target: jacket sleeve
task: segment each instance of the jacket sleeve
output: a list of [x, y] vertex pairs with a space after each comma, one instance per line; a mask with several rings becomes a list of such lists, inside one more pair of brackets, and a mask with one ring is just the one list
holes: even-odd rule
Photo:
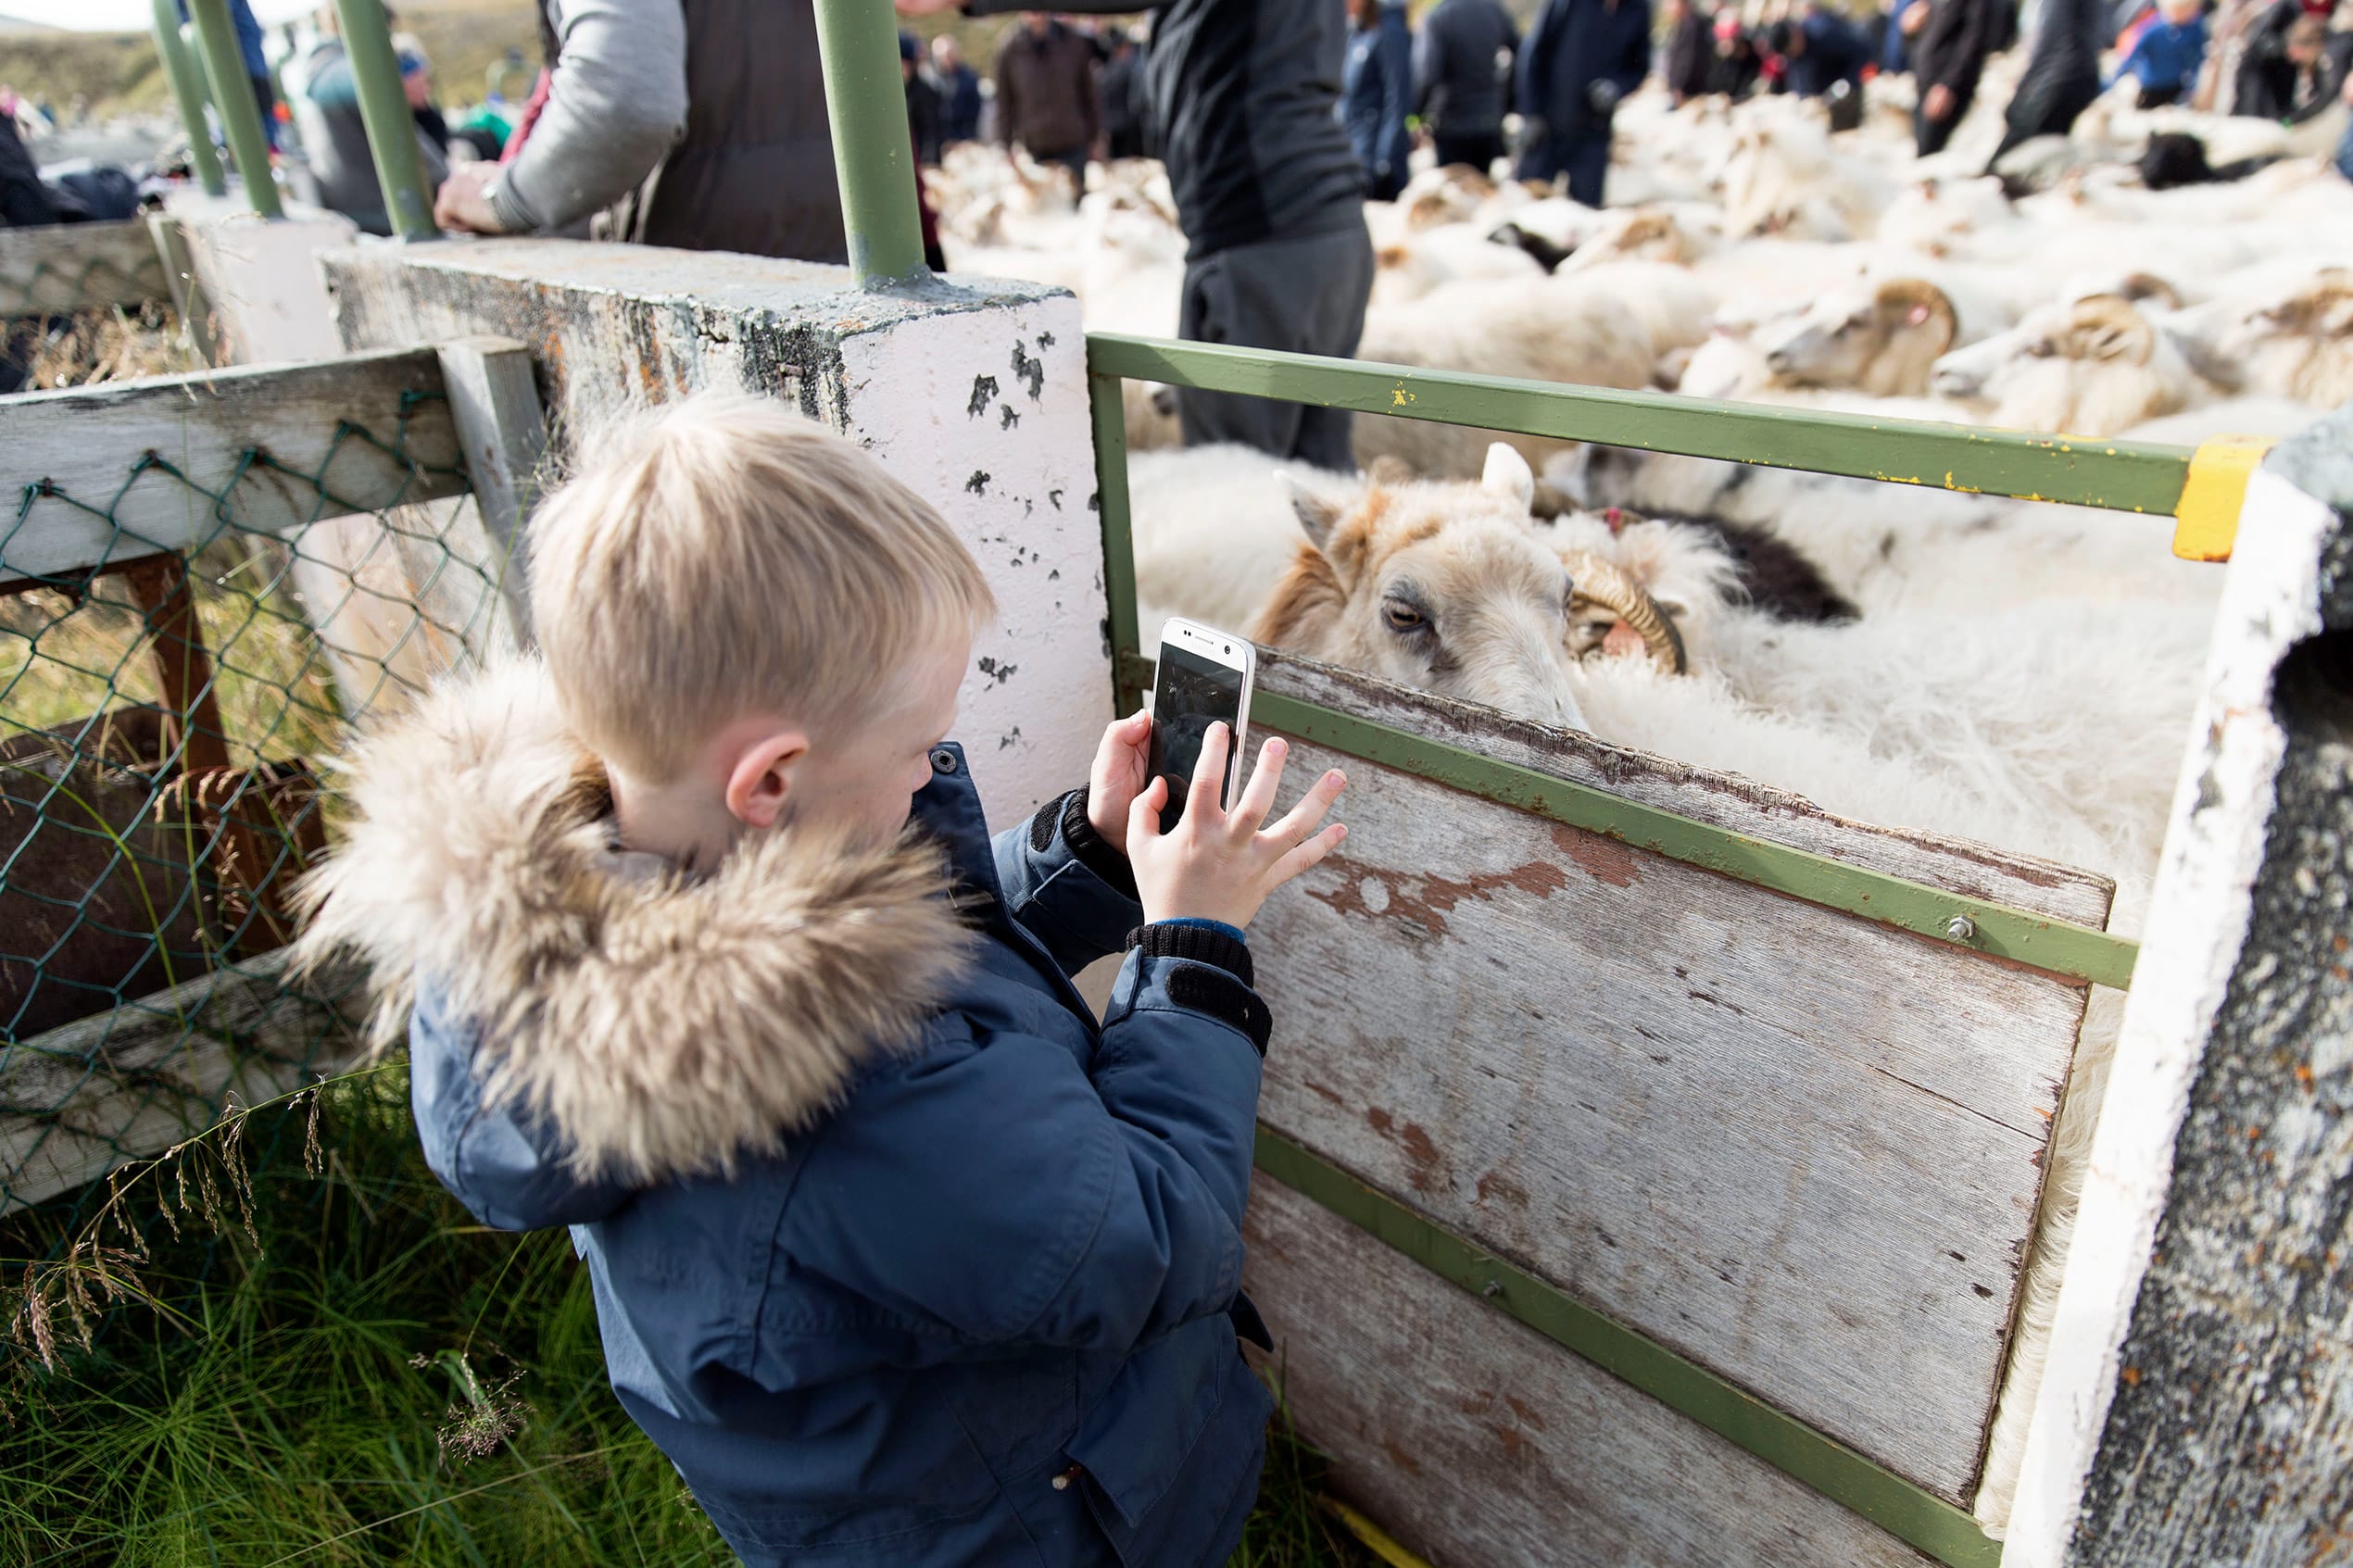
[[499, 1230], [521, 1231], [598, 1220], [621, 1203], [630, 1189], [618, 1182], [581, 1182], [567, 1171], [563, 1141], [547, 1124], [517, 1107], [486, 1107], [477, 1070], [482, 1036], [471, 1023], [451, 1014], [429, 981], [422, 981], [410, 1027], [410, 1094], [412, 1112], [428, 1165], [447, 1190], [482, 1223]]
[[1960, 23], [1948, 46], [1940, 53], [1935, 79], [1930, 85], [1942, 85], [1957, 94], [1964, 82], [1973, 81], [1981, 71], [1993, 32], [1994, 6], [1997, 0], [1947, 0], [1963, 7]]
[[[1412, 45], [1409, 35], [1402, 30], [1384, 37], [1378, 50], [1382, 56], [1382, 89], [1383, 94], [1380, 149], [1385, 156], [1405, 134], [1405, 121], [1412, 110]], [[1386, 173], [1390, 166], [1384, 156], [1381, 169]]]
[[1611, 80], [1623, 94], [1630, 94], [1639, 89], [1649, 73], [1651, 50], [1652, 15], [1649, 0], [1629, 0], [1633, 16], [1629, 27], [1625, 51]]
[[1443, 71], [1445, 56], [1444, 31], [1433, 15], [1415, 38], [1412, 49], [1412, 105], [1415, 114], [1428, 116], [1431, 101]]
[[1119, 949], [1127, 934], [1144, 922], [1132, 874], [1125, 857], [1097, 835], [1088, 818], [1088, 791], [1082, 788], [1046, 803], [1027, 822], [999, 834], [992, 844], [1009, 915], [1045, 945], [1065, 974], [1074, 974], [1096, 960]]
[[[1192, 1321], [1227, 1312], [1238, 1296], [1266, 1010], [1240, 974], [1198, 956], [1231, 939], [1190, 928], [1151, 927], [1121, 972], [1093, 1060], [1083, 1066], [1064, 1045], [1023, 1033], [978, 1031], [942, 1040], [869, 1080], [827, 1126], [803, 1165], [790, 1224], [793, 1261], [870, 1301], [908, 1330], [971, 1346], [1048, 1346], [1126, 1351]], [[768, 1356], [791, 1352], [765, 1336], [749, 1374], [760, 1380]]]
[[502, 225], [511, 232], [561, 228], [611, 205], [641, 183], [682, 134], [687, 111], [685, 15], [679, 7], [622, 0], [561, 0], [556, 21], [559, 43], [548, 97], [522, 151], [499, 177], [491, 204]]

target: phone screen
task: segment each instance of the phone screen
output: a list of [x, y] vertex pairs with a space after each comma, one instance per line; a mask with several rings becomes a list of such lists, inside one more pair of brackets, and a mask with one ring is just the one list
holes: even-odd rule
[[[1152, 721], [1150, 765], [1152, 772], [1168, 779], [1168, 802], [1161, 813], [1164, 833], [1178, 822], [1205, 734], [1213, 721], [1227, 724], [1229, 736], [1239, 717], [1243, 671], [1211, 661], [1165, 641], [1160, 648]], [[1226, 779], [1221, 781], [1220, 804], [1229, 799], [1234, 760], [1229, 752]]]

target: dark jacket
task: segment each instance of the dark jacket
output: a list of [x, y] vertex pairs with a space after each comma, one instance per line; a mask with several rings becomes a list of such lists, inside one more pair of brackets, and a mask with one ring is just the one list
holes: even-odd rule
[[1144, 55], [1131, 44], [1124, 54], [1117, 54], [1102, 66], [1100, 80], [1104, 133], [1110, 157], [1147, 157], [1149, 149], [1144, 76]]
[[36, 162], [20, 137], [13, 117], [0, 113], [0, 227], [31, 227], [51, 225], [64, 220], [51, 189], [42, 181]]
[[1343, 66], [1341, 93], [1337, 110], [1374, 194], [1384, 199], [1393, 196], [1405, 181], [1411, 146], [1405, 125], [1412, 92], [1412, 43], [1402, 6], [1376, 5], [1372, 27], [1351, 29]]
[[2026, 67], [2006, 113], [2006, 132], [1997, 158], [2010, 147], [2039, 135], [2066, 134], [2080, 113], [2096, 98], [2099, 89], [2103, 0], [2042, 0]]
[[1519, 31], [1497, 0], [1442, 0], [1424, 18], [1414, 49], [1414, 95], [1418, 113], [1434, 132], [1454, 137], [1498, 132], [1506, 111], [1512, 65], [1519, 46]]
[[998, 133], [1005, 146], [1019, 145], [1038, 158], [1053, 158], [1085, 154], [1099, 134], [1101, 125], [1094, 50], [1090, 41], [1058, 22], [1050, 22], [1042, 34], [1032, 34], [1025, 24], [1010, 31], [1000, 48], [996, 66]]
[[1669, 93], [1678, 100], [1705, 95], [1712, 91], [1714, 44], [1711, 19], [1693, 7], [1687, 7], [1667, 46], [1663, 67], [1663, 81]]
[[906, 80], [905, 95], [911, 133], [918, 164], [924, 166], [937, 166], [940, 160], [943, 142], [940, 94], [918, 73]]
[[945, 143], [950, 144], [976, 139], [982, 106], [979, 73], [970, 65], [960, 61], [954, 70], [939, 77], [942, 104], [942, 136]]
[[1839, 81], [1860, 85], [1862, 69], [1871, 57], [1869, 43], [1859, 29], [1837, 15], [1818, 10], [1806, 17], [1798, 25], [1806, 39], [1801, 52], [1788, 58], [1789, 89], [1801, 96], [1813, 97], [1826, 94]]
[[353, 833], [328, 866], [311, 947], [356, 946], [396, 993], [420, 972], [410, 1038], [413, 1108], [429, 1164], [476, 1217], [503, 1230], [567, 1224], [591, 1277], [611, 1386], [746, 1563], [1196, 1568], [1224, 1562], [1254, 1498], [1270, 1399], [1239, 1353], [1237, 1323], [1265, 1335], [1238, 1292], [1265, 1016], [1241, 942], [1204, 929], [1155, 925], [1127, 957], [1100, 1028], [1068, 978], [1140, 921], [1119, 859], [1087, 830], [1081, 793], [991, 841], [961, 750], [942, 746], [901, 844], [870, 850], [774, 834], [746, 842], [705, 882], [617, 877], [603, 859], [605, 799], [529, 663], [442, 694], [360, 758]]
[[1554, 139], [1579, 139], [1606, 133], [1611, 112], [1595, 101], [1594, 83], [1608, 82], [1619, 97], [1637, 89], [1649, 70], [1650, 0], [1545, 0], [1517, 59], [1517, 101], [1522, 112], [1542, 120]]
[[1930, 87], [1943, 85], [1962, 99], [1973, 94], [1991, 48], [1995, 28], [1994, 9], [2000, 0], [1928, 0], [1931, 9], [1926, 23], [1911, 39], [1912, 68], [1923, 98]]
[[[1346, 24], [1339, 0], [1170, 0], [1158, 7], [1139, 7], [1136, 0], [1074, 0], [1063, 11], [1113, 14], [1152, 8], [1155, 20], [1145, 69], [1154, 147], [1166, 165], [1190, 260], [1269, 238], [1300, 238], [1333, 232], [1362, 220], [1363, 180], [1354, 152], [1332, 111], [1339, 95]], [[964, 0], [968, 15], [1020, 10], [1031, 0]]]

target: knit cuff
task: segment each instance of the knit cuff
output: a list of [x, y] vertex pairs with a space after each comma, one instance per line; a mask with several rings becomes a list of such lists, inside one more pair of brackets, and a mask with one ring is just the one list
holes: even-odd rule
[[1059, 815], [1062, 834], [1076, 859], [1105, 884], [1128, 899], [1135, 900], [1139, 897], [1131, 865], [1125, 855], [1109, 845], [1096, 830], [1088, 817], [1089, 789], [1084, 786], [1063, 797]]
[[1146, 924], [1130, 934], [1127, 944], [1148, 957], [1165, 957], [1211, 965], [1239, 979], [1246, 986], [1254, 986], [1254, 970], [1248, 944], [1207, 925], [1162, 922]]

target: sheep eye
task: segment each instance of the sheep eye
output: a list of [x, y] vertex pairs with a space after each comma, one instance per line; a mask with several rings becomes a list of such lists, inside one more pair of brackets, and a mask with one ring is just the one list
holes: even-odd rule
[[2054, 345], [2047, 341], [2039, 341], [2027, 344], [2024, 350], [2029, 357], [2039, 358], [2050, 358], [2054, 352]]
[[1390, 630], [1403, 633], [1416, 633], [1427, 629], [1427, 619], [1420, 609], [1407, 601], [1392, 597], [1383, 600], [1382, 610], [1384, 621]]
[[1843, 337], [1857, 330], [1861, 323], [1857, 320], [1850, 318], [1840, 324], [1836, 330], [1834, 335]]

